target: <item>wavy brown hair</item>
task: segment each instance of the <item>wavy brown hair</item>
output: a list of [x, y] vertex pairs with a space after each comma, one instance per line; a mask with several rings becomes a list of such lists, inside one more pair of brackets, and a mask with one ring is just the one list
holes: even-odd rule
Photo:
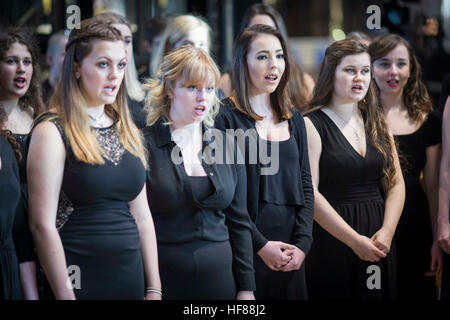
[[[367, 94], [358, 104], [358, 108], [361, 113], [364, 120], [365, 130], [370, 143], [382, 154], [383, 160], [383, 173], [387, 181], [389, 187], [395, 183], [395, 173], [394, 158], [392, 152], [393, 142], [389, 133], [389, 130], [382, 112], [382, 108], [376, 95], [374, 80], [371, 79]], [[333, 43], [326, 49], [325, 56], [320, 68], [319, 76], [314, 90], [312, 99], [306, 112], [307, 113], [315, 111], [327, 106], [331, 103], [334, 90], [334, 81], [336, 68], [345, 56], [368, 53], [367, 46], [359, 42], [352, 40], [342, 40]]]
[[14, 136], [11, 131], [6, 129], [5, 126], [6, 120], [7, 122], [7, 117], [6, 113], [3, 108], [0, 107], [0, 136], [4, 138], [9, 142], [19, 163], [22, 161], [22, 156], [19, 143], [16, 140]]
[[[400, 36], [395, 34], [388, 34], [377, 38], [373, 41], [371, 43], [368, 49], [372, 63], [377, 60], [387, 55], [399, 45], [404, 45], [407, 49], [409, 55], [410, 67], [410, 75], [404, 88], [402, 97], [404, 105], [407, 109], [409, 117], [415, 122], [419, 122], [424, 120], [432, 109], [432, 103], [430, 97], [423, 81], [421, 67], [415, 54], [412, 48], [408, 42]], [[376, 86], [378, 94], [380, 89]]]
[[[80, 82], [75, 75], [76, 66], [82, 63], [83, 59], [91, 52], [96, 41], [123, 41], [120, 31], [94, 17], [81, 21], [80, 29], [73, 29], [70, 34], [66, 49], [61, 79], [53, 96], [50, 101], [50, 108], [55, 111], [61, 118], [72, 149], [76, 158], [81, 161], [92, 164], [103, 164], [104, 162], [95, 134], [90, 126], [88, 115], [85, 109], [86, 103]], [[128, 108], [126, 94], [126, 81], [124, 77], [119, 89], [114, 103], [105, 105], [105, 113], [116, 121], [114, 126], [125, 149], [140, 159], [143, 164], [147, 169], [146, 153], [142, 139], [142, 135], [133, 122]]]
[[30, 85], [25, 95], [19, 98], [20, 105], [23, 107], [27, 106], [32, 108], [34, 112], [34, 117], [35, 117], [42, 112], [45, 111], [45, 106], [42, 100], [42, 93], [40, 81], [40, 70], [38, 62], [39, 54], [39, 48], [36, 40], [31, 31], [23, 28], [14, 27], [10, 27], [0, 31], [0, 60], [4, 59], [7, 52], [14, 43], [18, 43], [24, 45], [28, 50], [31, 56], [33, 72]]
[[273, 35], [280, 41], [283, 51], [285, 63], [285, 69], [278, 85], [274, 92], [270, 94], [270, 102], [279, 122], [289, 119], [292, 115], [291, 109], [291, 101], [287, 85], [290, 78], [290, 60], [285, 41], [281, 34], [270, 26], [258, 24], [251, 27], [244, 29], [238, 36], [235, 42], [233, 58], [233, 67], [231, 75], [233, 90], [231, 97], [237, 109], [255, 120], [262, 120], [263, 118], [255, 113], [249, 101], [250, 95], [250, 86], [251, 82], [247, 62], [247, 56], [250, 50], [251, 45], [258, 35], [264, 34]]
[[310, 98], [310, 94], [305, 82], [305, 74], [297, 62], [296, 62], [289, 45], [287, 41], [288, 37], [287, 30], [283, 19], [280, 13], [270, 5], [258, 3], [248, 8], [241, 23], [241, 30], [247, 28], [255, 15], [267, 15], [272, 19], [277, 29], [286, 41], [286, 45], [290, 53], [289, 55], [291, 68], [290, 73], [290, 79], [288, 82], [288, 89], [293, 106], [299, 110], [305, 108]]

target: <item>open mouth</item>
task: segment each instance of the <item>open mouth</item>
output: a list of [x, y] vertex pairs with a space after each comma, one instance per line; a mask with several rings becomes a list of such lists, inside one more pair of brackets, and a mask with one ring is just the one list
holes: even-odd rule
[[399, 84], [399, 80], [393, 79], [391, 79], [387, 81], [388, 85], [391, 87], [397, 87]]
[[21, 88], [25, 87], [26, 83], [26, 78], [24, 77], [17, 77], [15, 78], [14, 79], [14, 83], [16, 87]]
[[105, 89], [103, 89], [106, 93], [108, 95], [114, 95], [116, 90], [117, 86], [113, 85], [114, 86], [107, 86], [103, 88]]
[[206, 106], [198, 106], [196, 107], [195, 108], [195, 112], [198, 114], [203, 114], [206, 110]]
[[266, 75], [265, 78], [267, 80], [273, 82], [271, 81], [276, 81], [278, 79], [278, 75], [276, 74], [268, 74], [270, 75]]
[[361, 92], [363, 89], [364, 88], [360, 85], [353, 85], [352, 88], [353, 91]]

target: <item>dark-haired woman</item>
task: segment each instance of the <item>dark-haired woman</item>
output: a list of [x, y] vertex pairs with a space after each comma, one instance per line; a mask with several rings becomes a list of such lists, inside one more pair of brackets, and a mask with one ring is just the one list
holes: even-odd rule
[[313, 201], [313, 192], [309, 167], [305, 127], [303, 118], [298, 111], [292, 111], [287, 86], [289, 79], [290, 58], [284, 39], [278, 31], [268, 26], [259, 24], [243, 30], [236, 39], [233, 61], [232, 79], [234, 91], [229, 99], [224, 100], [215, 124], [221, 130], [233, 129], [244, 155], [248, 182], [247, 187], [248, 210], [253, 222], [253, 236], [254, 266], [256, 274], [256, 299], [307, 299], [303, 262], [312, 243]]
[[28, 287], [24, 287], [24, 298], [29, 299], [38, 299], [37, 291], [35, 257], [32, 239], [28, 226], [28, 203], [26, 169], [26, 147], [33, 119], [44, 110], [41, 93], [38, 59], [38, 50], [35, 39], [28, 32], [18, 28], [8, 28], [0, 32], [0, 111], [5, 115], [5, 129], [10, 130], [19, 144], [20, 148], [19, 170], [22, 194], [21, 200], [17, 208], [14, 237], [21, 270], [21, 276], [27, 279]]
[[[313, 235], [314, 241], [307, 262], [308, 291], [312, 299], [340, 299], [355, 300], [386, 299], [395, 298], [395, 257], [391, 251], [391, 244], [404, 203], [404, 184], [393, 140], [376, 100], [372, 83], [370, 58], [365, 45], [349, 40], [343, 40], [334, 43], [327, 48], [314, 94], [306, 120], [310, 163], [315, 196], [314, 224]], [[385, 194], [383, 198], [382, 188]]]
[[[432, 241], [436, 231], [436, 221], [438, 206], [439, 167], [441, 155], [441, 124], [439, 118], [432, 113], [432, 104], [422, 79], [421, 68], [411, 47], [404, 39], [397, 35], [390, 34], [375, 39], [369, 47], [369, 51], [373, 65], [373, 72], [380, 96], [384, 114], [388, 125], [397, 143], [406, 187], [406, 200], [402, 215], [397, 228], [396, 236], [397, 268], [397, 290], [399, 299], [436, 299], [436, 288], [434, 275], [439, 272], [442, 258], [437, 243]], [[421, 180], [421, 174], [423, 174], [423, 187]]]

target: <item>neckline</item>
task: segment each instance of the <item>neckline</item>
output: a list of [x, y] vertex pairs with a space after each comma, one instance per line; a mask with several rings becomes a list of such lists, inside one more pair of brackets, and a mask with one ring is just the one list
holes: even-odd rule
[[421, 131], [422, 127], [423, 128], [425, 121], [416, 129], [416, 130], [410, 133], [402, 134], [393, 134], [394, 137], [405, 137], [412, 136], [416, 134]]
[[253, 122], [253, 125], [257, 135], [258, 139], [266, 143], [276, 143], [280, 144], [288, 142], [291, 140], [292, 136], [291, 130], [291, 126], [289, 122], [289, 120], [285, 120], [288, 124], [288, 128], [289, 136], [287, 139], [283, 140], [269, 140], [262, 138], [258, 131], [256, 127], [256, 121]]
[[91, 126], [91, 128], [98, 130], [103, 130], [112, 128], [116, 123], [117, 122], [113, 122], [110, 126], [104, 127], [97, 127]]
[[364, 129], [365, 137], [365, 139], [366, 151], [364, 156], [358, 152], [348, 140], [342, 132], [337, 125], [323, 110], [318, 110], [323, 113], [332, 124], [339, 133], [341, 137], [345, 140], [346, 143], [351, 149], [356, 154], [365, 161], [366, 158], [369, 150], [367, 140], [367, 136]]

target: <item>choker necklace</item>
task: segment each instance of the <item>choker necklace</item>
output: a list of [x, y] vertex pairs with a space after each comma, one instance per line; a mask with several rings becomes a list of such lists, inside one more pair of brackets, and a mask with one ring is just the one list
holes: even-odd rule
[[96, 117], [94, 117], [89, 114], [88, 115], [88, 116], [92, 121], [96, 123], [103, 117], [104, 113], [104, 108], [101, 113]]
[[355, 128], [355, 127], [350, 124], [350, 120], [347, 121], [344, 119], [338, 114], [332, 110], [331, 109], [327, 109], [330, 111], [346, 124], [352, 128], [353, 130], [357, 141], [359, 141], [360, 137], [360, 135], [359, 130]]

